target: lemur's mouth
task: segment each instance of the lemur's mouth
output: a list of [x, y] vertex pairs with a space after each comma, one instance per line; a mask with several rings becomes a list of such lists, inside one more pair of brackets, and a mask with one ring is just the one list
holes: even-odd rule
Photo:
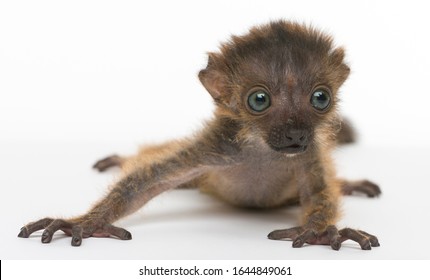
[[270, 145], [273, 150], [287, 154], [297, 154], [305, 152], [307, 148], [307, 145], [293, 144], [291, 145], [279, 147], [274, 146]]

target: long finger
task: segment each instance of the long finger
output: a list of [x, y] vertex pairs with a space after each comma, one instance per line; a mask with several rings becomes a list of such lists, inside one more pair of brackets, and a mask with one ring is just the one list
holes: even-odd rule
[[275, 230], [270, 233], [269, 233], [267, 237], [270, 239], [276, 240], [285, 239], [292, 239], [292, 240], [296, 239], [298, 235], [302, 232], [302, 228], [300, 227], [294, 227], [292, 228], [279, 230]]
[[52, 223], [53, 219], [49, 218], [45, 218], [38, 221], [31, 223], [28, 224], [21, 228], [20, 233], [19, 231], [18, 237], [24, 238], [28, 238], [33, 232], [46, 228], [48, 225]]
[[378, 240], [377, 237], [366, 232], [361, 230], [357, 231], [364, 235], [368, 238], [370, 242], [372, 247], [379, 247], [380, 245]]
[[81, 226], [73, 226], [72, 231], [72, 238], [71, 245], [74, 246], [80, 246], [82, 242], [82, 234], [83, 230]]
[[341, 230], [340, 229], [339, 233], [341, 236], [341, 240], [342, 242], [349, 239], [354, 241], [358, 243], [364, 251], [365, 250], [371, 250], [371, 244], [369, 238], [357, 231], [349, 228], [345, 228]]
[[330, 243], [331, 248], [334, 250], [339, 250], [341, 246], [341, 237], [336, 227], [334, 226], [329, 226], [328, 228], [327, 226], [327, 231], [328, 239]]
[[71, 226], [71, 224], [70, 223], [60, 219], [57, 219], [55, 220], [47, 226], [46, 226], [44, 231], [42, 235], [42, 240], [41, 238], [42, 243], [50, 243], [55, 232], [62, 228], [70, 228]]
[[307, 242], [309, 243], [313, 243], [313, 241], [315, 241], [317, 236], [315, 232], [315, 231], [308, 229], [300, 235], [294, 240], [292, 245], [294, 248], [298, 248], [303, 246], [303, 244]]
[[108, 225], [103, 228], [108, 232], [108, 233], [122, 240], [131, 240], [132, 238], [132, 236], [130, 232], [122, 228], [116, 227], [112, 225]]

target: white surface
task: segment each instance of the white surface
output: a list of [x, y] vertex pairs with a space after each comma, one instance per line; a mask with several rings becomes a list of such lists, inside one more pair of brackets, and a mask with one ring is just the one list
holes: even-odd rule
[[[428, 176], [430, 101], [428, 86], [430, 64], [427, 8], [425, 2], [363, 1], [351, 4], [340, 1], [219, 1], [197, 1], [184, 3], [180, 1], [158, 1], [153, 3], [142, 1], [0, 1], [0, 208], [2, 227], [0, 234], [0, 259], [19, 258], [77, 258], [141, 259], [226, 258], [251, 259], [266, 258], [323, 259], [429, 258], [429, 245], [424, 236], [429, 229]], [[345, 245], [340, 252], [333, 252], [328, 247], [310, 246], [300, 249], [291, 249], [291, 243], [267, 240], [266, 236], [271, 230], [295, 225], [299, 209], [258, 212], [236, 209], [194, 191], [174, 191], [158, 197], [137, 214], [118, 223], [133, 232], [133, 240], [128, 242], [109, 239], [86, 239], [80, 248], [71, 248], [69, 238], [57, 237], [50, 245], [41, 245], [38, 234], [29, 239], [17, 239], [16, 235], [23, 224], [45, 216], [68, 216], [82, 213], [106, 191], [107, 185], [113, 182], [113, 173], [98, 175], [89, 168], [95, 160], [114, 152], [131, 154], [139, 144], [187, 135], [199, 127], [201, 122], [211, 116], [212, 105], [210, 98], [198, 81], [196, 74], [206, 63], [205, 51], [212, 51], [231, 34], [241, 34], [252, 25], [281, 17], [309, 22], [333, 34], [338, 44], [345, 46], [353, 73], [343, 88], [343, 112], [353, 121], [361, 135], [360, 145], [348, 147], [337, 153], [339, 172], [351, 178], [368, 178], [380, 183], [384, 193], [381, 198], [372, 200], [361, 197], [346, 198], [344, 204], [344, 218], [339, 225], [358, 227], [378, 235], [383, 246], [364, 253], [355, 246]]]

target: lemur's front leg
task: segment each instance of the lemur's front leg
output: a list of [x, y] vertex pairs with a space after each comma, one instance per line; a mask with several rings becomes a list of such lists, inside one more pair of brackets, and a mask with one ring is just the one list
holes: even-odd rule
[[25, 238], [29, 237], [33, 232], [44, 229], [41, 239], [42, 243], [50, 243], [55, 232], [61, 230], [72, 237], [71, 245], [75, 246], [80, 246], [83, 238], [92, 237], [106, 237], [113, 236], [123, 240], [131, 239], [131, 234], [124, 229], [112, 225], [112, 223], [125, 216], [132, 213], [141, 207], [148, 201], [157, 195], [165, 191], [176, 187], [202, 174], [209, 168], [216, 168], [217, 164], [226, 159], [211, 151], [206, 151], [199, 149], [200, 145], [195, 143], [163, 160], [148, 166], [137, 166], [125, 175], [117, 182], [110, 192], [87, 213], [76, 218], [68, 219], [59, 219], [45, 218], [28, 224], [21, 229], [18, 236]]
[[313, 162], [307, 170], [302, 169], [298, 171], [300, 180], [299, 184], [300, 202], [303, 208], [303, 219], [302, 226], [286, 229], [272, 231], [268, 236], [269, 239], [279, 240], [284, 239], [291, 239], [293, 242], [292, 246], [296, 248], [301, 247], [306, 243], [314, 245], [330, 245], [332, 249], [339, 250], [343, 241], [348, 240], [352, 240], [358, 243], [363, 250], [369, 250], [373, 247], [379, 246], [378, 239], [374, 236], [363, 231], [346, 228], [339, 230], [335, 226], [338, 216], [338, 204], [340, 186], [336, 185], [340, 182], [333, 179], [330, 173], [321, 166], [318, 162]]

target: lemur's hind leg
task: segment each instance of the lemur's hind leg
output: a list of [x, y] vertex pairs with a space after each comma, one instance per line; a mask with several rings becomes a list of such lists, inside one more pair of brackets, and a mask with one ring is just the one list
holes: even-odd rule
[[121, 167], [125, 160], [126, 159], [117, 155], [113, 155], [108, 157], [107, 157], [96, 162], [93, 166], [93, 168], [98, 170], [99, 172], [103, 172], [112, 167]]

